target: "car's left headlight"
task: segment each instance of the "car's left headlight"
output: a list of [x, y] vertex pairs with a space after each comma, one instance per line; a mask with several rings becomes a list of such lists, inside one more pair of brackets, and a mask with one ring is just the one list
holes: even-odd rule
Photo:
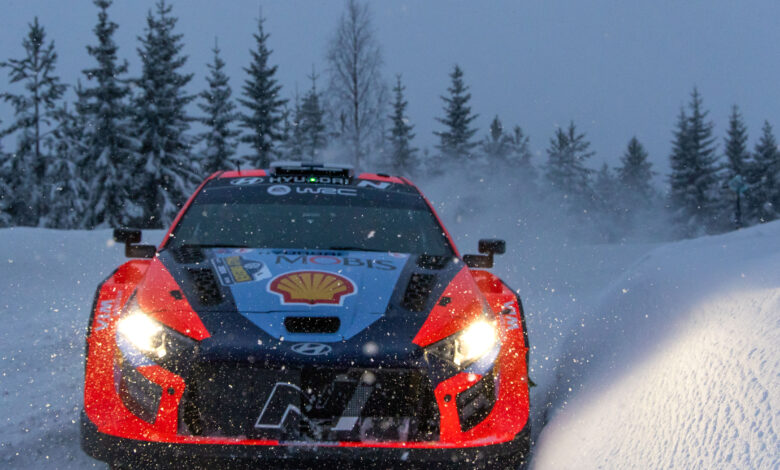
[[128, 303], [124, 313], [117, 323], [117, 334], [122, 336], [126, 340], [134, 347], [143, 353], [154, 358], [162, 359], [167, 355], [166, 342], [166, 327], [146, 314], [140, 307], [136, 299], [132, 298]]
[[431, 353], [449, 362], [462, 369], [470, 365], [494, 350], [499, 341], [498, 334], [494, 321], [487, 319], [478, 319], [459, 332], [425, 348], [426, 352]]

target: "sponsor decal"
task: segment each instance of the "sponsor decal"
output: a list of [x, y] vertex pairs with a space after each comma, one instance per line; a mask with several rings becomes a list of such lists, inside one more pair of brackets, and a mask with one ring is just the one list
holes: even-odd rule
[[325, 266], [342, 265], [348, 267], [364, 267], [368, 269], [386, 270], [387, 271], [396, 270], [397, 268], [390, 260], [362, 259], [354, 257], [340, 257], [328, 255], [299, 256], [279, 255], [276, 258], [276, 264], [292, 264], [315, 265]]
[[297, 343], [290, 348], [295, 352], [299, 354], [310, 356], [325, 355], [332, 351], [332, 347], [326, 344], [320, 343], [304, 342], [306, 343]]
[[268, 194], [276, 196], [281, 196], [289, 194], [291, 191], [291, 187], [284, 185], [273, 185], [269, 186], [267, 190]]
[[268, 285], [268, 291], [278, 295], [283, 305], [295, 304], [318, 305], [342, 305], [344, 298], [355, 293], [355, 284], [349, 279], [339, 274], [319, 271], [294, 271], [277, 276]]
[[500, 316], [504, 321], [504, 326], [507, 331], [518, 329], [520, 325], [519, 321], [518, 312], [513, 301], [510, 301], [503, 304], [504, 310], [502, 311], [503, 315]]
[[231, 179], [230, 184], [233, 185], [243, 186], [244, 185], [252, 185], [262, 183], [264, 179], [261, 177], [243, 177]]
[[96, 326], [94, 327], [94, 331], [100, 331], [108, 327], [112, 320], [116, 318], [120, 311], [119, 307], [123, 293], [123, 290], [118, 290], [115, 298], [101, 301], [98, 306], [98, 311], [95, 318]]
[[213, 262], [219, 276], [221, 283], [225, 286], [229, 286], [233, 284], [240, 283], [263, 280], [271, 277], [271, 273], [267, 266], [261, 261], [257, 260], [250, 260], [240, 256], [229, 256], [222, 258], [214, 259]]
[[268, 181], [271, 183], [294, 183], [298, 184], [303, 183], [310, 183], [346, 185], [350, 183], [349, 179], [340, 177], [324, 176], [304, 176], [298, 175], [296, 176], [278, 176], [270, 177]]
[[382, 189], [380, 190], [387, 189], [391, 184], [387, 182], [382, 182], [367, 180], [362, 180], [356, 185], [359, 187]]
[[296, 187], [296, 194], [313, 194], [315, 195], [320, 194], [329, 195], [352, 196], [357, 196], [357, 190], [350, 188], [341, 188], [319, 187]]

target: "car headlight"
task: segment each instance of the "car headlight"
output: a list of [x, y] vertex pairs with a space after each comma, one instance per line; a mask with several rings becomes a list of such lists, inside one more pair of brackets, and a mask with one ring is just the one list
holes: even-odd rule
[[452, 363], [459, 368], [464, 368], [478, 360], [494, 349], [498, 341], [498, 334], [494, 322], [484, 319], [479, 319], [461, 331], [430, 346], [426, 347], [426, 351]]
[[134, 298], [129, 301], [124, 315], [120, 319], [117, 324], [117, 333], [123, 337], [128, 341], [136, 348], [142, 352], [156, 358], [163, 358], [167, 353], [165, 342], [166, 328], [160, 323], [148, 316], [138, 305], [137, 301]]

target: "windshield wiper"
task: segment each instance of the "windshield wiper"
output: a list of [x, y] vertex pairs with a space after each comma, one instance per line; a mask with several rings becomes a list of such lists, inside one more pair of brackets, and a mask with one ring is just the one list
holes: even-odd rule
[[179, 246], [185, 247], [186, 246], [202, 248], [251, 248], [250, 246], [241, 244], [200, 244], [186, 243]]

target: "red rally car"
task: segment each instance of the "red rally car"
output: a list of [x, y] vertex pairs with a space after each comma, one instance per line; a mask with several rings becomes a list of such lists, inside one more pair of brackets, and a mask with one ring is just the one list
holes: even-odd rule
[[479, 255], [461, 256], [428, 201], [407, 178], [376, 174], [355, 175], [351, 168], [318, 164], [279, 164], [267, 170], [217, 172], [205, 180], [186, 203], [159, 247], [141, 244], [141, 231], [117, 228], [113, 235], [131, 257], [98, 287], [88, 327], [81, 444], [86, 453], [117, 468], [151, 468], [168, 466], [285, 465], [304, 467], [342, 461], [389, 468], [399, 466], [512, 468], [527, 458], [530, 444], [528, 342], [520, 297], [500, 279], [486, 270], [505, 249], [503, 240], [479, 240]]

